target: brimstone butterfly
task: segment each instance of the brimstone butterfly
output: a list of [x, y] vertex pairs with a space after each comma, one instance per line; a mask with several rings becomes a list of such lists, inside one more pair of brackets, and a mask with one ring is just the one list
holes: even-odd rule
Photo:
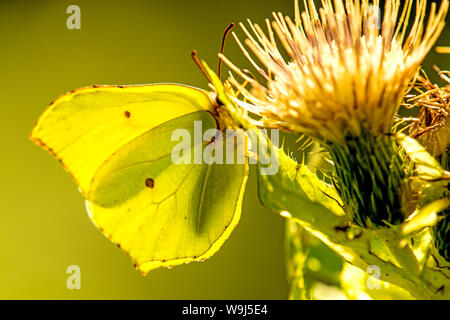
[[174, 164], [171, 160], [171, 150], [175, 142], [170, 139], [174, 129], [185, 129], [192, 132], [194, 121], [202, 121], [203, 129], [220, 128], [220, 117], [217, 112], [218, 102], [206, 91], [182, 85], [172, 84], [157, 84], [136, 86], [95, 86], [72, 91], [55, 100], [41, 116], [31, 134], [31, 139], [52, 154], [72, 176], [86, 200], [88, 211], [93, 222], [107, 237], [130, 255], [136, 267], [144, 274], [157, 267], [167, 267], [209, 258], [220, 248], [237, 224], [240, 216], [243, 193], [248, 173], [248, 164]]

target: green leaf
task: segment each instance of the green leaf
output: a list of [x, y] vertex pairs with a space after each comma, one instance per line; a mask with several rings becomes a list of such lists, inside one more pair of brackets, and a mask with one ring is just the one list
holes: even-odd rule
[[[286, 212], [293, 217], [298, 219], [312, 226], [318, 230], [326, 229], [347, 223], [338, 193], [331, 186], [327, 185], [317, 177], [317, 175], [311, 172], [305, 164], [300, 164], [295, 161], [285, 154], [283, 150], [275, 146], [271, 145], [269, 140], [259, 133], [248, 136], [253, 137], [252, 143], [258, 141], [259, 147], [274, 153], [278, 159], [279, 169], [277, 173], [272, 175], [268, 175], [258, 174], [259, 197], [262, 203], [267, 207], [279, 212]], [[259, 174], [265, 165], [258, 164]], [[265, 148], [264, 143], [268, 143], [270, 148]], [[258, 134], [258, 140], [254, 137]], [[271, 158], [267, 154], [266, 157]]]
[[442, 179], [445, 175], [445, 171], [441, 167], [437, 160], [433, 156], [429, 154], [423, 146], [413, 138], [402, 133], [397, 133], [397, 140], [403, 148], [410, 159], [414, 163], [416, 172], [419, 178], [426, 180], [435, 180]]
[[424, 229], [424, 228], [434, 226], [438, 222], [440, 218], [438, 214], [445, 209], [450, 206], [450, 199], [443, 198], [432, 202], [428, 204], [419, 210], [409, 219], [402, 226], [402, 232], [406, 235], [416, 233]]

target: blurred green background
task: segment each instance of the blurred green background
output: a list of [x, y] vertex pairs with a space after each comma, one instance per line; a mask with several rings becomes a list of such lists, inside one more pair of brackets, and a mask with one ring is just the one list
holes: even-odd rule
[[[164, 82], [182, 83], [204, 88], [208, 84], [190, 58], [191, 49], [197, 49], [200, 56], [215, 66], [223, 32], [228, 23], [243, 21], [248, 17], [261, 24], [276, 9], [293, 16], [293, 0], [272, 2], [255, 0], [185, 1], [11, 1], [0, 1], [0, 72], [2, 156], [0, 160], [1, 167], [0, 280], [0, 298], [5, 299], [216, 299], [286, 299], [288, 291], [284, 261], [284, 220], [263, 208], [258, 201], [253, 167], [245, 196], [241, 223], [220, 251], [211, 260], [177, 267], [171, 270], [159, 269], [144, 277], [132, 267], [131, 261], [96, 229], [85, 212], [84, 202], [75, 185], [56, 160], [29, 141], [28, 136], [34, 123], [48, 104], [58, 96], [74, 88], [95, 84], [130, 84]], [[67, 30], [66, 25], [66, 9], [71, 3], [81, 7], [81, 30]], [[66, 285], [68, 265], [79, 265], [81, 269], [81, 290], [67, 290]], [[450, 68], [450, 57], [431, 53], [426, 66], [436, 63], [443, 68]], [[233, 41], [229, 41], [225, 53], [242, 66], [243, 59]], [[449, 26], [438, 43], [449, 45]]]

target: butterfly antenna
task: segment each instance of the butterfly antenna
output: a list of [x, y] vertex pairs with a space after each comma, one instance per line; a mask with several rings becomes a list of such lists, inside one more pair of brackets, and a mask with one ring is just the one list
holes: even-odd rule
[[212, 83], [212, 82], [209, 76], [205, 70], [199, 59], [197, 54], [197, 50], [193, 50], [191, 54], [191, 56], [196, 65], [197, 65], [203, 74], [207, 79], [210, 82], [208, 83]]
[[[222, 40], [221, 50], [221, 54], [223, 54], [225, 45], [228, 35], [235, 25], [236, 24], [232, 23], [228, 25], [224, 32]], [[218, 76], [220, 80], [221, 79], [221, 75], [222, 59], [219, 58], [218, 72]]]

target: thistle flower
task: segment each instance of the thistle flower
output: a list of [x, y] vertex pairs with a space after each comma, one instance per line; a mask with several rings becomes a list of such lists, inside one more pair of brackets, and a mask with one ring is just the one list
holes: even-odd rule
[[438, 159], [444, 169], [450, 170], [449, 143], [450, 145], [450, 71], [438, 71], [442, 79], [448, 83], [445, 87], [439, 87], [431, 82], [424, 71], [418, 75], [414, 85], [415, 94], [407, 96], [408, 108], [420, 107], [418, 120], [411, 126], [410, 135], [420, 141], [425, 147], [429, 153]]
[[[416, 107], [420, 108], [419, 115], [417, 120], [410, 129], [410, 135], [419, 140], [429, 153], [437, 159], [444, 170], [450, 170], [450, 71], [438, 71], [442, 79], [447, 82], [446, 86], [440, 87], [432, 83], [424, 72], [418, 75], [413, 87], [415, 94], [408, 96], [406, 100], [408, 107]], [[443, 219], [438, 222], [434, 229], [435, 237], [435, 245], [441, 255], [448, 261], [450, 261], [450, 208], [448, 208], [442, 213]], [[448, 188], [443, 197], [450, 197]]]
[[[258, 65], [237, 37], [233, 35], [244, 54], [265, 80], [266, 84], [261, 84], [243, 72], [222, 55], [220, 56], [231, 68], [252, 86], [251, 92], [232, 77], [228, 81], [244, 95], [244, 101], [235, 100], [240, 106], [261, 117], [259, 125], [272, 126], [310, 135], [320, 139], [344, 144], [346, 136], [360, 136], [365, 130], [376, 136], [389, 133], [408, 84], [417, 72], [420, 65], [443, 29], [445, 17], [449, 5], [448, 0], [444, 0], [436, 13], [436, 4], [432, 3], [426, 29], [424, 26], [427, 0], [416, 0], [415, 19], [407, 35], [407, 26], [414, 0], [406, 0], [402, 9], [400, 0], [387, 0], [384, 9], [384, 16], [381, 20], [378, 1], [335, 0], [333, 5], [331, 0], [322, 0], [322, 8], [317, 10], [312, 0], [305, 1], [306, 11], [300, 13], [296, 2], [295, 19], [283, 17], [281, 13], [273, 14], [275, 20], [271, 23], [266, 19], [267, 35], [258, 24], [250, 24], [251, 33], [241, 22], [241, 26], [248, 39], [244, 41], [263, 66]], [[288, 61], [284, 58], [283, 51], [275, 40], [274, 31], [288, 56]]]
[[[320, 141], [329, 151], [335, 165], [334, 182], [348, 211], [357, 225], [377, 227], [401, 223], [408, 214], [402, 193], [406, 192], [408, 173], [399, 148], [390, 134], [393, 130], [394, 120], [411, 80], [417, 73], [423, 60], [436, 41], [444, 27], [449, 1], [444, 0], [438, 10], [436, 4], [432, 3], [425, 27], [427, 0], [415, 0], [415, 16], [412, 25], [408, 26], [414, 1], [385, 0], [383, 18], [379, 9], [379, 1], [358, 0], [322, 0], [322, 8], [317, 10], [312, 0], [304, 0], [305, 11], [300, 13], [297, 1], [294, 20], [279, 13], [273, 15], [275, 21], [266, 20], [267, 33], [259, 25], [249, 22], [249, 30], [241, 23], [241, 28], [247, 37], [245, 41], [250, 53], [233, 32], [234, 38], [246, 57], [264, 80], [263, 84], [237, 67], [220, 53], [219, 57], [238, 75], [245, 80], [242, 84], [231, 74], [228, 80], [230, 95], [237, 105], [257, 116], [252, 121], [261, 126], [278, 128], [308, 135]], [[252, 58], [251, 51], [257, 59]]]

